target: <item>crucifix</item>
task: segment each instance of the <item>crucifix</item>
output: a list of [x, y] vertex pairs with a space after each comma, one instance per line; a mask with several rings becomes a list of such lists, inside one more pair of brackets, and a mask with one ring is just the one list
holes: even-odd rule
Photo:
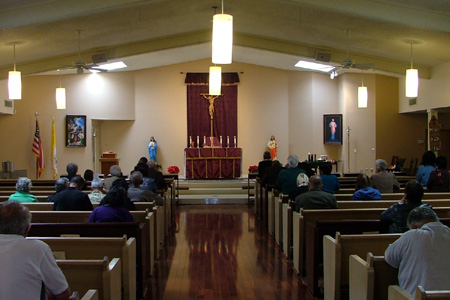
[[209, 108], [210, 122], [211, 136], [215, 136], [213, 134], [213, 123], [214, 115], [213, 117], [214, 111], [214, 100], [220, 96], [222, 95], [217, 95], [215, 96], [204, 93], [201, 93], [202, 96], [209, 101]]

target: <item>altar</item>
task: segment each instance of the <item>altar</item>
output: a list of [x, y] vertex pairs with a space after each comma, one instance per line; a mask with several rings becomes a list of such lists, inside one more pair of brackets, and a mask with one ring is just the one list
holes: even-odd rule
[[242, 148], [220, 148], [185, 148], [185, 171], [186, 179], [231, 179], [241, 177]]

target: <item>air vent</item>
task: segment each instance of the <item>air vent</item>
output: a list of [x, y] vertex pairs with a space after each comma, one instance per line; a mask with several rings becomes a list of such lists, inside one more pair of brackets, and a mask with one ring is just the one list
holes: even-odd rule
[[417, 103], [417, 98], [412, 98], [414, 99], [409, 99], [409, 106], [416, 105]]
[[5, 99], [4, 102], [4, 106], [10, 108], [14, 107], [13, 106], [13, 105], [12, 101], [8, 100]]
[[327, 62], [329, 62], [331, 57], [331, 54], [322, 52], [317, 52], [316, 55], [316, 61]]

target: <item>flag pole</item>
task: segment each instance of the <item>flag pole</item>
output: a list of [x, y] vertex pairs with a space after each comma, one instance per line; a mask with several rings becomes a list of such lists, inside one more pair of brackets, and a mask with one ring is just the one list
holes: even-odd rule
[[[39, 161], [38, 163], [39, 158], [36, 157], [36, 161], [35, 165], [36, 165], [35, 171], [35, 175], [36, 179], [39, 179], [38, 175], [39, 165]], [[35, 119], [36, 123], [39, 115], [39, 113], [37, 112], [35, 112]]]

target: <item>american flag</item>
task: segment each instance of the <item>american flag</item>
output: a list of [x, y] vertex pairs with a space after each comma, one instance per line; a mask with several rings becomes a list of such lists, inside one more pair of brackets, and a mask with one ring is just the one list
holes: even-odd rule
[[34, 137], [32, 150], [33, 154], [37, 157], [37, 171], [38, 177], [39, 179], [44, 169], [44, 156], [42, 147], [42, 143], [40, 137], [39, 121], [36, 118], [36, 128]]

